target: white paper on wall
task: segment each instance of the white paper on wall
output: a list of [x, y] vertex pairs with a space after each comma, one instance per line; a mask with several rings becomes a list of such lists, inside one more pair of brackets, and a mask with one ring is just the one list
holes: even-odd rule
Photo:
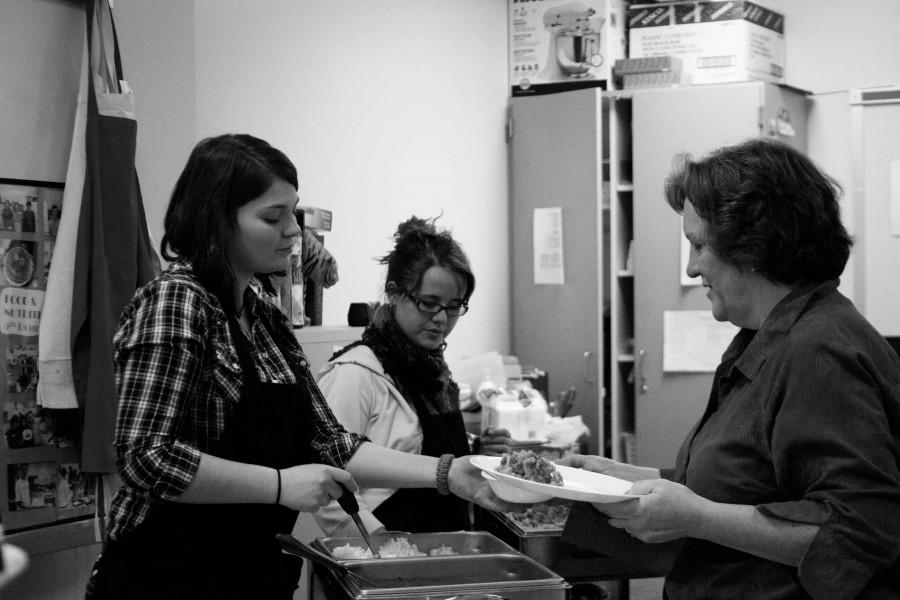
[[721, 360], [721, 356], [740, 328], [728, 322], [721, 322], [714, 319], [711, 310], [687, 310], [685, 311], [664, 311], [663, 354], [663, 371], [668, 372], [714, 372]]
[[551, 207], [547, 208], [535, 208], [533, 216], [533, 250], [534, 284], [550, 284], [561, 285], [565, 283], [564, 272], [562, 211], [561, 207]]

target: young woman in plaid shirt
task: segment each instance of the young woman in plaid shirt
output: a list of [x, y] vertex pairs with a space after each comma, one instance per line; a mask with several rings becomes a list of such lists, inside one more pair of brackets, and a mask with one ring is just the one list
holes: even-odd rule
[[112, 500], [107, 543], [91, 575], [88, 599], [152, 599], [291, 598], [299, 578], [300, 559], [281, 552], [274, 534], [291, 532], [299, 511], [314, 511], [358, 484], [391, 487], [433, 487], [499, 511], [511, 508], [492, 494], [478, 471], [464, 458], [420, 456], [386, 449], [342, 428], [324, 401], [287, 319], [267, 297], [268, 275], [286, 270], [294, 238], [302, 232], [294, 217], [298, 184], [295, 166], [281, 151], [250, 135], [224, 135], [199, 142], [175, 186], [165, 218], [162, 251], [171, 266], [136, 294], [122, 315], [115, 339], [119, 409], [115, 436], [123, 485]]

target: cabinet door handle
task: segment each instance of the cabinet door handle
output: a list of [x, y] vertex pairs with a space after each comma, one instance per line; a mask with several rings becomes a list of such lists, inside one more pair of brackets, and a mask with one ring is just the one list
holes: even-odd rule
[[644, 372], [644, 359], [646, 354], [645, 350], [641, 349], [638, 353], [637, 368], [637, 372], [639, 384], [639, 391], [642, 393], [647, 393], [648, 389]]
[[591, 359], [593, 355], [593, 351], [585, 351], [583, 356], [584, 360], [584, 372], [583, 379], [585, 383], [593, 383], [594, 381], [593, 377], [591, 377], [592, 368], [591, 367]]

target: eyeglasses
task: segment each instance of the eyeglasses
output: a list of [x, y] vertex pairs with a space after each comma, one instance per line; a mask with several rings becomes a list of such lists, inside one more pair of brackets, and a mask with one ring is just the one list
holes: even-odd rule
[[442, 311], [446, 311], [447, 315], [451, 317], [457, 317], [466, 314], [468, 310], [468, 304], [464, 302], [459, 304], [445, 305], [435, 302], [422, 299], [408, 292], [403, 293], [414, 302], [416, 307], [420, 312], [428, 314], [435, 315]]

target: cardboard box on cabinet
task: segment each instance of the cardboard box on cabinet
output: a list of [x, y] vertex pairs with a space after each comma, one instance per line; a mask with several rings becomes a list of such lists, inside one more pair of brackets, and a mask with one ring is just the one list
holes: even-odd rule
[[628, 9], [628, 24], [629, 58], [636, 58], [671, 55], [681, 58], [684, 72], [692, 84], [723, 83], [759, 79], [784, 84], [784, 15], [747, 0], [727, 1], [701, 1], [643, 4], [632, 4]]
[[627, 4], [624, 0], [509, 0], [509, 76], [513, 97], [549, 93], [589, 87], [611, 88], [612, 68], [616, 60], [626, 57], [626, 31], [625, 24]]

